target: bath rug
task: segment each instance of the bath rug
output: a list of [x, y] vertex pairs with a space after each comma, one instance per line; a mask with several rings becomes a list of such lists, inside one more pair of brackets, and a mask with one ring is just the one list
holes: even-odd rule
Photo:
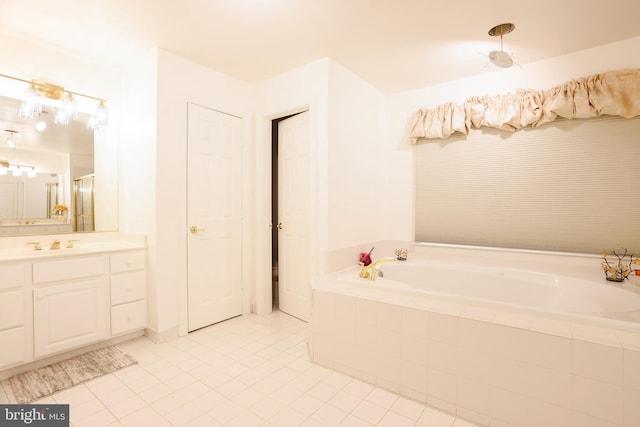
[[57, 392], [138, 363], [135, 359], [115, 346], [111, 346], [93, 351], [59, 362], [12, 376], [8, 380], [13, 390], [17, 402], [21, 404], [32, 402]]

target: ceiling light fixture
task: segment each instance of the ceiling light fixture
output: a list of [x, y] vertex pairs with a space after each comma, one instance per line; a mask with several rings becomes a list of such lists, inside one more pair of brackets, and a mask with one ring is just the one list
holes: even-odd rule
[[48, 112], [43, 110], [44, 111], [39, 112], [38, 115], [38, 120], [35, 126], [36, 131], [41, 132], [45, 130], [47, 126], [47, 124], [42, 117], [42, 114], [46, 114]]
[[[76, 98], [81, 97], [97, 101], [96, 113], [89, 117], [88, 125], [93, 129], [96, 129], [107, 124], [108, 114], [106, 104], [106, 100], [99, 98], [67, 90], [64, 87], [44, 82], [33, 80], [31, 81], [3, 74], [0, 74], [1, 77], [26, 83], [30, 85], [25, 89], [25, 96], [20, 108], [20, 115], [24, 118], [33, 118], [41, 113], [43, 105], [47, 105], [56, 108], [54, 120], [56, 124], [67, 125], [72, 120], [76, 120], [78, 111]], [[92, 120], [92, 116], [97, 116], [98, 120]]]
[[510, 55], [503, 50], [503, 35], [511, 32], [515, 29], [515, 25], [511, 23], [505, 23], [494, 26], [487, 32], [491, 36], [500, 36], [500, 51], [493, 51], [489, 53], [489, 58], [491, 62], [500, 67], [504, 68], [508, 68], [512, 66], [514, 62]]
[[16, 148], [16, 144], [14, 140], [14, 134], [18, 133], [18, 131], [13, 130], [9, 129], [5, 129], [6, 132], [10, 134], [9, 135], [6, 141], [6, 144], [10, 147], [8, 148], [14, 149]]

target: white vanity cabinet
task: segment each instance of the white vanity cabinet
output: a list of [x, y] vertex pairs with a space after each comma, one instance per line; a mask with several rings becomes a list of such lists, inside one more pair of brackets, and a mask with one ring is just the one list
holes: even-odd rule
[[116, 341], [142, 332], [147, 325], [146, 249], [142, 246], [124, 243], [112, 242], [88, 249], [63, 248], [29, 254], [23, 258], [0, 257], [0, 371], [13, 370], [18, 366], [72, 350], [76, 351], [82, 347], [110, 340]]
[[110, 256], [110, 292], [111, 314], [111, 334], [115, 336], [138, 329], [145, 328], [147, 321], [146, 286], [146, 253], [142, 251], [134, 251]]
[[105, 275], [106, 269], [106, 258], [102, 256], [91, 256], [37, 263], [33, 264], [34, 355], [37, 358], [107, 338], [107, 303], [108, 279]]
[[27, 302], [25, 286], [27, 282], [27, 265], [22, 263], [16, 264], [0, 264], [0, 368], [21, 363], [27, 359], [27, 340], [26, 333], [27, 327], [26, 322], [29, 309]]

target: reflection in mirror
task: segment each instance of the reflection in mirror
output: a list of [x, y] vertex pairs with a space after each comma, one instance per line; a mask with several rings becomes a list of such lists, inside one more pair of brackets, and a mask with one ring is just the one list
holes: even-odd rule
[[[19, 112], [21, 100], [0, 96], [0, 180], [0, 235], [55, 233], [77, 231], [94, 231], [92, 219], [88, 226], [84, 222], [77, 228], [73, 190], [73, 179], [94, 174], [94, 131], [87, 129], [86, 120], [82, 113], [78, 113], [78, 120], [71, 120], [67, 125], [55, 124], [53, 108], [44, 106], [42, 112], [31, 119], [21, 119]], [[10, 136], [12, 144], [6, 143]]]
[[74, 231], [95, 231], [94, 202], [94, 174], [90, 174], [82, 177], [74, 178], [73, 186], [75, 214]]

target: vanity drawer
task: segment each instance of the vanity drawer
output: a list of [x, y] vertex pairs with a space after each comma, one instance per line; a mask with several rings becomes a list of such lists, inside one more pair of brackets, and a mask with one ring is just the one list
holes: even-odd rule
[[85, 258], [79, 258], [37, 263], [33, 264], [33, 283], [37, 284], [64, 281], [86, 278], [103, 275], [105, 270], [105, 257], [87, 257]]
[[117, 273], [144, 269], [146, 266], [146, 255], [144, 251], [138, 251], [134, 252], [128, 252], [116, 255], [112, 255], [110, 258], [110, 273]]
[[144, 328], [147, 324], [146, 301], [144, 300], [134, 302], [120, 305], [111, 308], [111, 331], [112, 335], [118, 335], [122, 333], [128, 332]]
[[0, 289], [7, 289], [11, 288], [24, 286], [26, 283], [26, 265], [22, 264], [13, 264], [11, 265], [0, 265]]
[[18, 290], [16, 291], [6, 292], [0, 293], [0, 330], [2, 330], [24, 325], [25, 301], [25, 290]]
[[112, 276], [111, 279], [111, 305], [117, 305], [146, 298], [146, 276], [145, 271], [134, 271], [134, 272]]
[[20, 363], [26, 360], [26, 344], [24, 327], [20, 327], [0, 332], [0, 350], [0, 368]]

